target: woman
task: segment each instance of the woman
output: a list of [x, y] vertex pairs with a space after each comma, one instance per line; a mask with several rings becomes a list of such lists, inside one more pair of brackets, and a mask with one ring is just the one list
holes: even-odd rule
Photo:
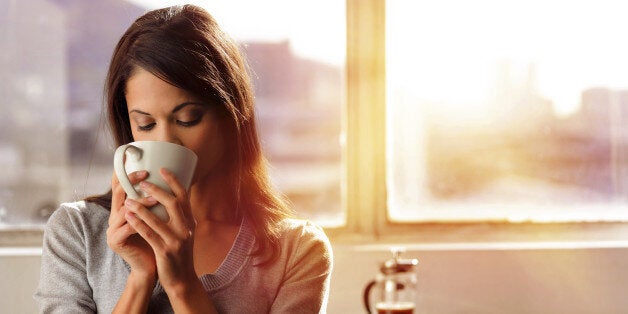
[[[127, 313], [133, 312], [260, 313], [309, 313], [325, 311], [332, 261], [330, 244], [322, 230], [305, 221], [290, 219], [290, 213], [283, 201], [270, 187], [255, 127], [252, 90], [245, 64], [235, 43], [221, 31], [211, 16], [198, 6], [185, 5], [151, 11], [138, 19], [124, 34], [115, 49], [110, 66], [106, 86], [108, 120], [117, 145], [140, 140], [168, 141], [188, 147], [198, 155], [199, 161], [189, 193], [170, 173], [162, 169], [160, 174], [137, 172], [130, 176], [150, 196], [136, 201], [127, 198], [114, 174], [110, 193], [74, 203], [63, 204], [50, 218], [45, 231], [40, 282], [35, 296], [42, 312], [104, 312]], [[170, 194], [143, 180], [149, 175], [161, 175], [173, 190]], [[165, 206], [171, 219], [164, 223], [147, 209], [158, 202]]]

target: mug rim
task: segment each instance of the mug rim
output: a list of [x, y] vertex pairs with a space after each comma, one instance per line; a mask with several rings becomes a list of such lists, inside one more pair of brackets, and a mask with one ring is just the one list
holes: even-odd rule
[[136, 144], [137, 143], [157, 143], [166, 144], [177, 147], [182, 148], [194, 154], [195, 157], [196, 155], [196, 153], [192, 150], [189, 148], [182, 145], [170, 142], [165, 141], [145, 140], [139, 140], [141, 141], [136, 141], [130, 142], [119, 146]]

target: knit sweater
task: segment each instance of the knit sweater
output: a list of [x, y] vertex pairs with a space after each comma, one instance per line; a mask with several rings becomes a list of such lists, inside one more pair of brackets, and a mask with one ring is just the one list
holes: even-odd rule
[[[264, 266], [258, 266], [259, 257], [250, 256], [255, 246], [254, 231], [250, 223], [244, 219], [233, 245], [225, 259], [214, 273], [203, 275], [199, 277], [219, 313], [324, 313], [326, 309], [332, 264], [332, 252], [330, 244], [323, 230], [304, 220], [287, 219], [281, 223], [281, 250], [279, 256], [274, 262]], [[111, 313], [124, 289], [130, 270], [128, 264], [108, 247], [106, 240], [109, 211], [97, 204], [81, 202], [63, 204], [50, 218], [45, 228], [40, 280], [35, 296], [42, 313]], [[172, 308], [162, 286], [157, 282], [149, 304], [149, 313], [172, 313]]]

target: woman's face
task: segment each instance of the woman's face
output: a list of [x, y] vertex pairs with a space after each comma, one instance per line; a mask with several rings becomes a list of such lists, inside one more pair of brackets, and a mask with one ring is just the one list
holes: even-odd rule
[[127, 82], [125, 94], [132, 133], [134, 141], [148, 140], [155, 141], [164, 141], [179, 144], [192, 150], [198, 155], [198, 161], [193, 183], [206, 179], [219, 162], [224, 152], [224, 140], [219, 121], [212, 110], [185, 91], [166, 82], [142, 68], [138, 68], [132, 75]]

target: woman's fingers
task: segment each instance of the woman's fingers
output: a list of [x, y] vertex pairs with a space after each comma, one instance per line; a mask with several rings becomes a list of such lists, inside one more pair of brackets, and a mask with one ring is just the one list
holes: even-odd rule
[[119, 215], [110, 215], [109, 224], [107, 231], [107, 241], [109, 246], [113, 248], [117, 247], [123, 243], [132, 235], [137, 233], [133, 227], [127, 223], [125, 215], [128, 211], [125, 207], [122, 207]]
[[127, 225], [133, 228], [148, 244], [152, 249], [160, 278], [164, 280], [181, 278], [183, 269], [192, 269], [192, 273], [195, 277], [193, 269], [193, 255], [195, 223], [191, 211], [187, 192], [174, 175], [162, 169], [159, 173], [173, 192], [166, 191], [158, 186], [146, 181], [140, 182], [140, 187], [146, 194], [151, 196], [151, 200], [156, 201], [165, 207], [170, 217], [168, 222], [163, 221], [149, 210], [141, 200], [125, 199], [123, 207], [129, 211], [124, 214]]
[[[128, 174], [128, 176], [130, 183], [134, 185], [147, 178], [148, 176], [148, 172], [144, 170], [140, 170], [142, 171], [131, 172], [133, 173]], [[123, 190], [115, 173], [112, 176], [112, 187], [119, 187], [123, 192]]]
[[189, 201], [186, 194], [182, 194], [180, 190], [176, 187], [180, 185], [174, 176], [165, 176], [164, 179], [171, 189], [177, 190], [178, 196], [165, 191], [154, 184], [144, 181], [140, 183], [140, 188], [149, 195], [150, 195], [165, 207], [171, 221], [174, 226], [182, 226], [186, 228], [191, 227], [188, 222], [191, 218], [189, 207]]
[[128, 223], [135, 230], [148, 242], [150, 246], [157, 250], [164, 247], [164, 243], [176, 238], [170, 226], [163, 221], [138, 202], [128, 198], [125, 202], [125, 207], [129, 210], [125, 215], [125, 219]]
[[108, 232], [107, 240], [110, 247], [115, 247], [124, 242], [132, 235], [138, 233], [132, 225], [126, 223], [125, 215], [121, 215], [124, 219], [125, 223], [120, 226], [116, 228], [112, 228], [108, 229], [107, 234]]
[[[124, 190], [120, 184], [118, 179], [115, 173], [114, 173], [111, 180], [112, 188], [112, 193], [111, 214], [109, 218], [109, 224], [112, 225], [117, 224], [113, 220], [120, 215], [123, 220], [124, 214], [119, 215], [119, 213], [123, 207], [126, 194]], [[148, 177], [148, 171], [138, 171], [132, 173], [128, 175], [129, 179], [132, 184], [136, 184]], [[157, 202], [152, 198], [144, 198], [139, 201], [146, 206], [153, 206]]]
[[187, 199], [187, 192], [185, 188], [179, 181], [173, 173], [168, 170], [164, 168], [160, 168], [160, 174], [161, 176], [171, 189], [173, 193], [173, 195], [177, 198], [183, 198]]
[[128, 174], [129, 180], [131, 184], [136, 184], [143, 180], [145, 180], [148, 176], [148, 172], [144, 170], [140, 170], [142, 171], [131, 172], [133, 173]]
[[126, 219], [124, 218], [124, 214], [127, 210], [123, 207], [121, 207], [116, 214], [112, 213], [109, 217], [109, 229], [115, 229], [119, 228], [126, 223]]
[[147, 196], [149, 197], [144, 197], [133, 201], [136, 201], [146, 208], [149, 208], [157, 204], [158, 203], [156, 199], [151, 196]]
[[160, 174], [164, 180], [169, 186], [173, 192], [174, 196], [180, 205], [180, 209], [183, 213], [186, 221], [192, 220], [193, 222], [193, 217], [189, 203], [189, 199], [187, 191], [185, 188], [172, 172], [164, 168], [160, 168]]
[[112, 215], [117, 213], [120, 208], [122, 207], [125, 195], [123, 190], [119, 183], [119, 181], [116, 176], [115, 172], [112, 176], [111, 182], [112, 198], [111, 211]]
[[[146, 181], [140, 181], [140, 187], [149, 197], [137, 200], [127, 198], [123, 201], [124, 213], [121, 212], [125, 222], [152, 246], [155, 252], [161, 252], [167, 254], [177, 252], [192, 239], [195, 226], [191, 212], [187, 192], [172, 173], [162, 169], [161, 173], [162, 177], [170, 187], [173, 193], [168, 192], [156, 185]], [[166, 209], [170, 217], [170, 221], [164, 222], [148, 209], [157, 203], [161, 203]]]
[[[130, 183], [134, 185], [147, 178], [148, 177], [148, 173], [149, 172], [141, 170], [143, 171], [139, 171], [128, 174], [129, 179]], [[119, 193], [116, 194], [124, 194], [124, 190], [120, 184], [118, 179], [115, 173], [112, 176], [111, 184], [112, 186], [112, 190], [116, 190], [114, 191]]]
[[[162, 243], [177, 243], [188, 240], [193, 233], [195, 226], [186, 192], [174, 176], [166, 172], [163, 176], [165, 181], [177, 192], [176, 196], [162, 189], [156, 185], [146, 181], [140, 182], [140, 187], [145, 193], [149, 195], [164, 206], [170, 217], [170, 221], [166, 223], [161, 220], [138, 202], [127, 199], [125, 206], [138, 215], [129, 219], [139, 218], [145, 225], [161, 237]], [[150, 238], [156, 235], [145, 229], [143, 225], [138, 222], [131, 223], [141, 235], [147, 234]]]
[[191, 209], [188, 193], [186, 189], [176, 177], [173, 173], [168, 170], [164, 168], [160, 168], [160, 174], [164, 180], [172, 190], [172, 194], [174, 198], [172, 202], [177, 205], [176, 208], [179, 212], [180, 222], [188, 229], [194, 229], [195, 225], [195, 221]]
[[154, 248], [156, 247], [160, 247], [162, 240], [159, 234], [153, 231], [145, 222], [133, 212], [128, 212], [125, 214], [125, 218], [129, 225], [148, 242], [149, 245]]

